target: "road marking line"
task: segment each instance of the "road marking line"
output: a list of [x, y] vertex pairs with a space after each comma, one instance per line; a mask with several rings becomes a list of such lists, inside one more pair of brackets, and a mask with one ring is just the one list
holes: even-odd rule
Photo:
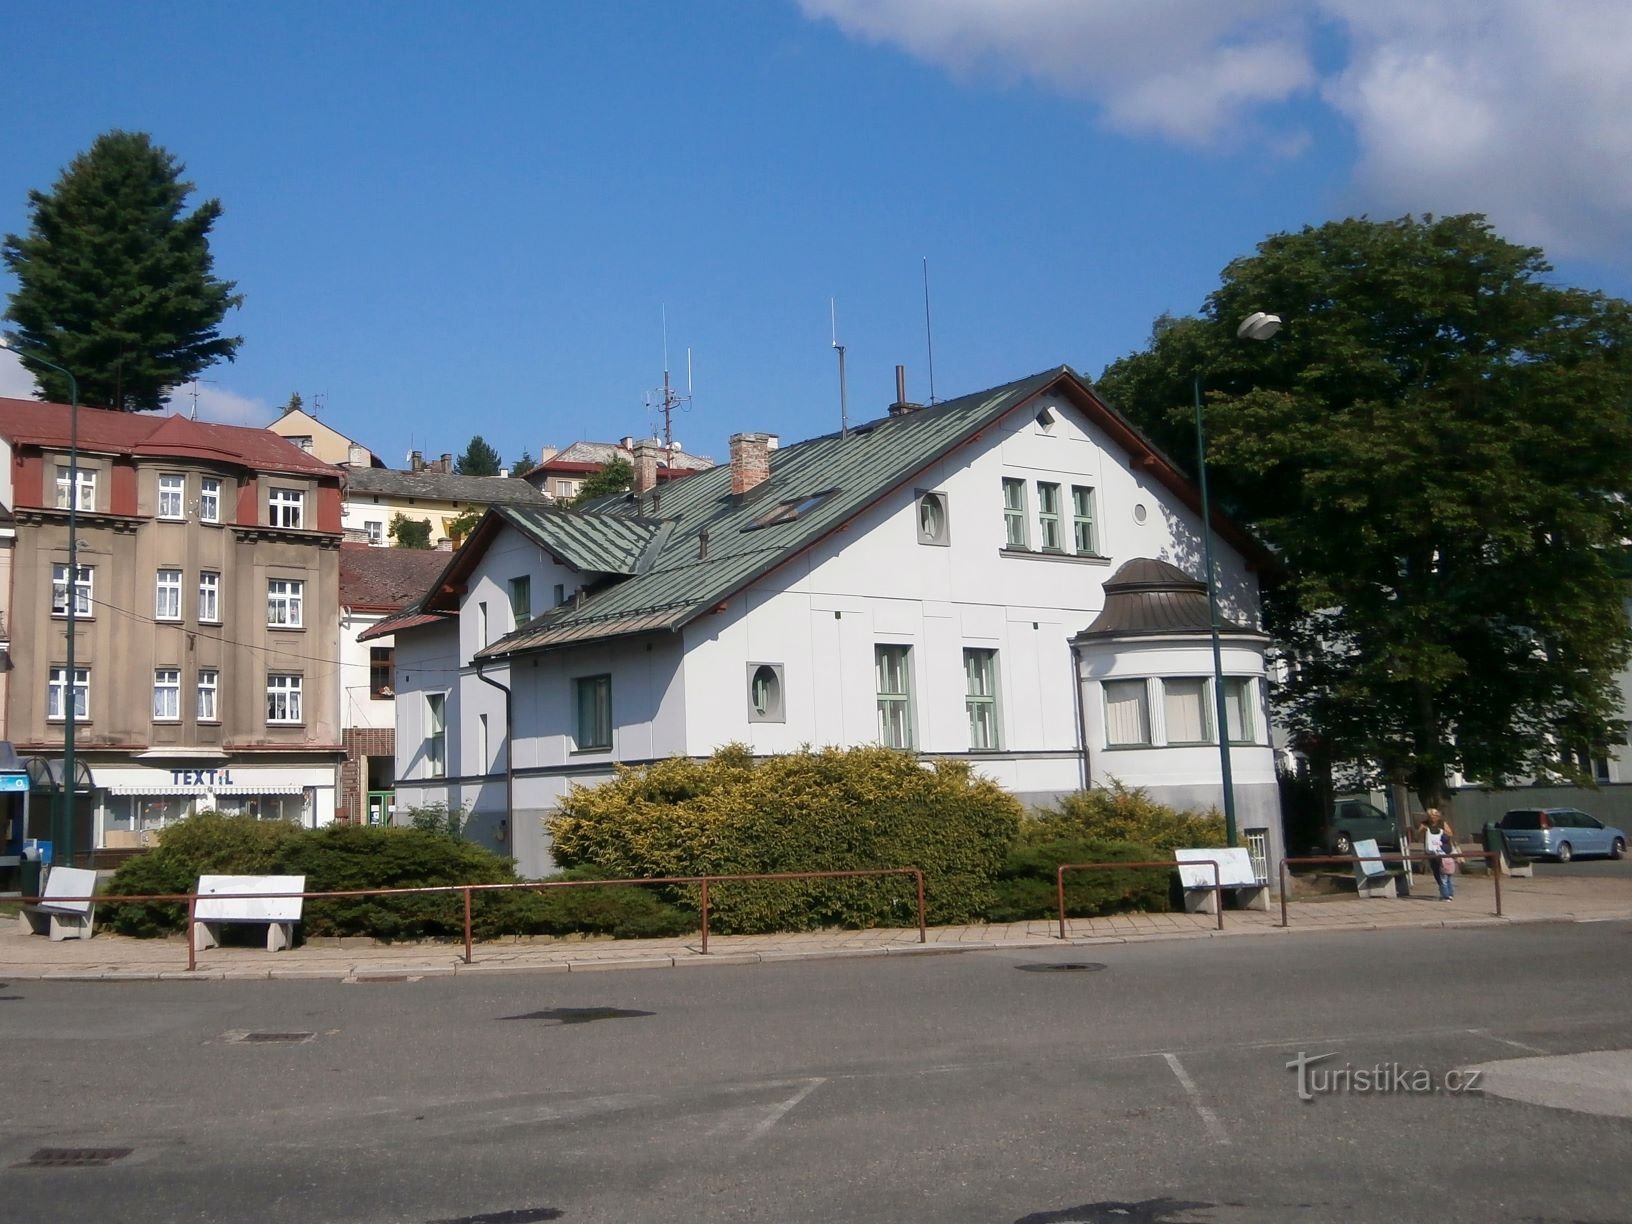
[[759, 1139], [814, 1090], [826, 1082], [825, 1078], [816, 1078], [809, 1081], [789, 1098], [773, 1107], [769, 1113], [748, 1133], [743, 1142], [743, 1146], [748, 1146]]
[[1465, 1031], [1479, 1036], [1538, 1055], [1550, 1055], [1550, 1052], [1539, 1047], [1515, 1040], [1502, 1037], [1483, 1029], [1474, 1028]]
[[1231, 1141], [1225, 1128], [1215, 1113], [1202, 1100], [1199, 1090], [1176, 1056], [1171, 1053], [1163, 1053], [1163, 1057], [1186, 1092], [1190, 1096], [1192, 1104], [1201, 1118], [1205, 1128], [1214, 1142], [1224, 1146], [1230, 1145]]

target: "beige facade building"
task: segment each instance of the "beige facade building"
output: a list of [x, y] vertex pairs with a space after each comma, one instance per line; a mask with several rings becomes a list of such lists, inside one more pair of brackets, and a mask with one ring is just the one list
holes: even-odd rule
[[[73, 711], [77, 756], [91, 768], [94, 789], [77, 811], [76, 847], [138, 846], [163, 825], [207, 807], [320, 824], [334, 819], [337, 770], [341, 759], [339, 618], [340, 470], [266, 431], [147, 414], [78, 410], [78, 490], [69, 483], [69, 409], [62, 405], [0, 399], [0, 495], [15, 519], [9, 609], [11, 670], [5, 710], [8, 734], [22, 757], [61, 757], [65, 719]], [[67, 505], [77, 496], [77, 573], [70, 576]], [[69, 599], [74, 601], [75, 658], [72, 678], [65, 666]], [[42, 795], [31, 805], [30, 834], [44, 837], [47, 803]]]
[[369, 450], [302, 409], [286, 410], [266, 429], [292, 443], [313, 457], [326, 463], [357, 468], [378, 466], [379, 462]]

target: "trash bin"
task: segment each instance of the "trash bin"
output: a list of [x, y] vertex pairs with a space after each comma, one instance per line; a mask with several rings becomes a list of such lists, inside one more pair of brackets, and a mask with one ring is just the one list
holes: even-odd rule
[[36, 897], [40, 895], [42, 864], [37, 855], [37, 851], [26, 850], [19, 863], [19, 894], [24, 897]]

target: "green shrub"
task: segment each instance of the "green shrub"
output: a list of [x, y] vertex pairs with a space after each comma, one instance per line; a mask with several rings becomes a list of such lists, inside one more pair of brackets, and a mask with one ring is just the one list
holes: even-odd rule
[[[991, 900], [991, 881], [1001, 867], [1019, 824], [1020, 805], [997, 785], [974, 775], [965, 762], [938, 762], [926, 769], [912, 754], [876, 747], [803, 751], [756, 761], [742, 745], [731, 745], [702, 761], [675, 757], [646, 767], [621, 769], [613, 781], [595, 788], [574, 787], [552, 824], [553, 853], [564, 866], [591, 866], [614, 877], [683, 876], [920, 867], [925, 875], [926, 903], [933, 922], [973, 921]], [[917, 890], [910, 876], [883, 879], [732, 882], [711, 886], [711, 926], [722, 933], [915, 923]], [[700, 906], [697, 885], [672, 893], [694, 911]]]
[[[564, 935], [577, 933], [609, 935], [618, 939], [659, 938], [686, 935], [698, 930], [698, 914], [665, 899], [658, 886], [610, 885], [602, 887], [548, 888], [527, 894], [537, 900], [537, 908], [530, 914], [526, 932], [537, 934]], [[605, 874], [590, 869], [578, 868], [550, 878], [557, 881], [605, 879]]]
[[[287, 846], [304, 832], [300, 825], [280, 820], [263, 821], [251, 816], [204, 811], [162, 830], [157, 848], [127, 860], [115, 873], [106, 891], [114, 895], [176, 894], [192, 892], [200, 874], [278, 874]], [[121, 934], [149, 937], [185, 929], [185, 903], [114, 903], [99, 907], [99, 920]]]
[[[1028, 820], [1026, 831], [1015, 843], [996, 881], [994, 901], [987, 911], [992, 922], [1011, 922], [1058, 917], [1057, 869], [1061, 864], [1151, 861], [1163, 857], [1148, 846], [1124, 841], [1099, 841], [1074, 838], [1045, 839], [1036, 829], [1045, 822]], [[1066, 916], [1091, 917], [1126, 911], [1160, 912], [1168, 909], [1171, 873], [1149, 868], [1121, 870], [1103, 869], [1065, 873]]]
[[1156, 851], [1155, 858], [1168, 857], [1176, 849], [1225, 846], [1224, 818], [1215, 809], [1206, 813], [1180, 812], [1152, 800], [1144, 790], [1113, 782], [1110, 788], [1081, 791], [1062, 797], [1052, 809], [1042, 811], [1026, 835], [1036, 840], [1075, 839], [1132, 842]]

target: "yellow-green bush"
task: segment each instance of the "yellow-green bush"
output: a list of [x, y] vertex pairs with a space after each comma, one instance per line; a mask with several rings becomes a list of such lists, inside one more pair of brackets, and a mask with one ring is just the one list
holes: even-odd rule
[[[1011, 796], [958, 761], [922, 766], [912, 754], [877, 747], [811, 750], [756, 760], [743, 745], [730, 745], [706, 760], [674, 758], [643, 767], [621, 769], [614, 780], [596, 788], [574, 787], [551, 826], [554, 857], [564, 866], [591, 866], [614, 876], [655, 877], [920, 867], [924, 874], [930, 921], [953, 924], [978, 918], [991, 900], [991, 881], [1001, 869], [1019, 826], [1020, 806]], [[723, 933], [914, 923], [917, 899], [912, 879], [904, 877], [842, 881], [733, 882], [711, 886], [711, 926]], [[680, 892], [695, 907], [698, 889], [691, 885]]]
[[1022, 834], [1023, 840], [1050, 841], [1066, 838], [1096, 841], [1127, 842], [1152, 848], [1163, 858], [1177, 848], [1219, 847], [1226, 844], [1224, 819], [1215, 809], [1204, 813], [1190, 811], [1180, 812], [1152, 800], [1144, 790], [1113, 782], [1109, 788], [1081, 791], [1062, 797], [1052, 809], [1042, 811], [1036, 819], [1028, 820]]

